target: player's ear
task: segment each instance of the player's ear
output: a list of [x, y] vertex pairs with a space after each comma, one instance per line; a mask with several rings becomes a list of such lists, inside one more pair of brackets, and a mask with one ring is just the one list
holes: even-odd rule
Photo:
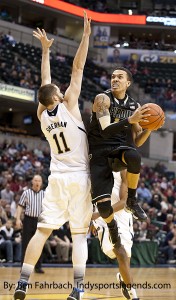
[[131, 81], [127, 81], [127, 86], [128, 88], [131, 84]]
[[53, 98], [53, 102], [57, 102], [58, 100], [58, 96], [57, 95], [53, 95], [52, 100]]

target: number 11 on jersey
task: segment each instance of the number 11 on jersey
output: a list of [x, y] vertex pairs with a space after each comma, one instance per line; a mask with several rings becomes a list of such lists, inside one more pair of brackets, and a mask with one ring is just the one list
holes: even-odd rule
[[64, 149], [62, 150], [60, 146], [58, 138], [56, 134], [53, 135], [53, 139], [55, 140], [56, 145], [58, 149], [58, 152], [59, 154], [70, 151], [70, 149], [67, 145], [63, 132], [61, 132], [59, 136], [59, 140], [61, 137], [62, 141], [63, 145], [64, 145]]

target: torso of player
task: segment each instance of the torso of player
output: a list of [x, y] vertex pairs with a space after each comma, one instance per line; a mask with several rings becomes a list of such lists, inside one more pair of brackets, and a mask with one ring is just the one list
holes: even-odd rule
[[83, 122], [78, 120], [72, 116], [63, 103], [59, 103], [52, 111], [45, 110], [41, 116], [41, 128], [46, 138], [49, 143], [51, 151], [51, 161], [50, 168], [51, 172], [57, 172], [61, 173], [78, 171], [89, 172], [88, 146], [87, 136]]
[[[121, 177], [120, 172], [113, 172], [114, 180], [114, 186], [112, 192], [111, 203], [112, 205], [121, 200], [119, 198], [119, 194], [121, 183]], [[119, 222], [125, 226], [129, 220], [130, 227], [132, 223], [133, 225], [132, 218], [132, 214], [131, 214], [127, 212], [123, 209], [116, 212], [115, 213], [116, 217], [117, 216]]]
[[[99, 126], [100, 126], [96, 117], [96, 113], [94, 112], [93, 111], [90, 124], [89, 131], [89, 144], [92, 145], [100, 145], [107, 144], [120, 146], [121, 145], [134, 146], [131, 127], [133, 125], [129, 124], [120, 134], [119, 132], [116, 136], [105, 138], [101, 137]], [[110, 100], [110, 106], [109, 110], [111, 119], [111, 123], [118, 122], [122, 120], [126, 119], [130, 116], [131, 116], [138, 106], [138, 103], [129, 96], [126, 94], [125, 98], [123, 100], [119, 100], [114, 97], [110, 89], [104, 92], [109, 98]]]

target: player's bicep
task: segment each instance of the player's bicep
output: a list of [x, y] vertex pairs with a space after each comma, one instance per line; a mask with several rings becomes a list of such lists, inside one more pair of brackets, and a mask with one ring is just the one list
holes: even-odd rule
[[109, 111], [110, 101], [108, 97], [104, 94], [100, 94], [98, 95], [97, 95], [94, 101], [93, 111], [96, 112], [96, 116], [101, 128], [101, 130], [103, 130], [109, 126], [111, 121], [110, 120], [110, 115]]
[[100, 119], [101, 117], [109, 115], [109, 111], [110, 103], [109, 97], [104, 94], [98, 94], [95, 98], [93, 108], [94, 112], [96, 112], [97, 119]]

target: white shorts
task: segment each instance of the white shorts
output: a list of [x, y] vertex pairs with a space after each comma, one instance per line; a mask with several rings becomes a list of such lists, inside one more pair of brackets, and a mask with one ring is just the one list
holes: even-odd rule
[[[113, 251], [114, 247], [109, 238], [109, 231], [106, 223], [102, 218], [98, 218], [95, 222], [94, 220], [93, 223], [96, 229], [98, 229], [98, 236], [100, 243], [101, 248], [104, 253], [109, 257], [112, 259], [116, 258], [116, 256]], [[127, 213], [123, 209], [122, 214], [127, 214], [125, 222], [125, 225], [119, 221], [116, 215], [114, 215], [114, 217], [117, 222], [120, 238], [121, 236], [121, 243], [124, 247], [128, 257], [130, 258], [131, 256], [131, 250], [133, 243], [133, 231], [130, 224], [130, 227], [128, 218], [132, 219], [131, 218], [131, 214]]]
[[90, 177], [88, 174], [84, 173], [73, 172], [73, 173], [50, 175], [48, 181], [48, 185], [46, 189], [45, 194], [42, 205], [42, 212], [39, 218], [38, 227], [54, 229], [60, 228], [65, 222], [69, 221], [71, 233], [87, 233], [91, 218], [92, 214], [92, 207], [90, 191]]

